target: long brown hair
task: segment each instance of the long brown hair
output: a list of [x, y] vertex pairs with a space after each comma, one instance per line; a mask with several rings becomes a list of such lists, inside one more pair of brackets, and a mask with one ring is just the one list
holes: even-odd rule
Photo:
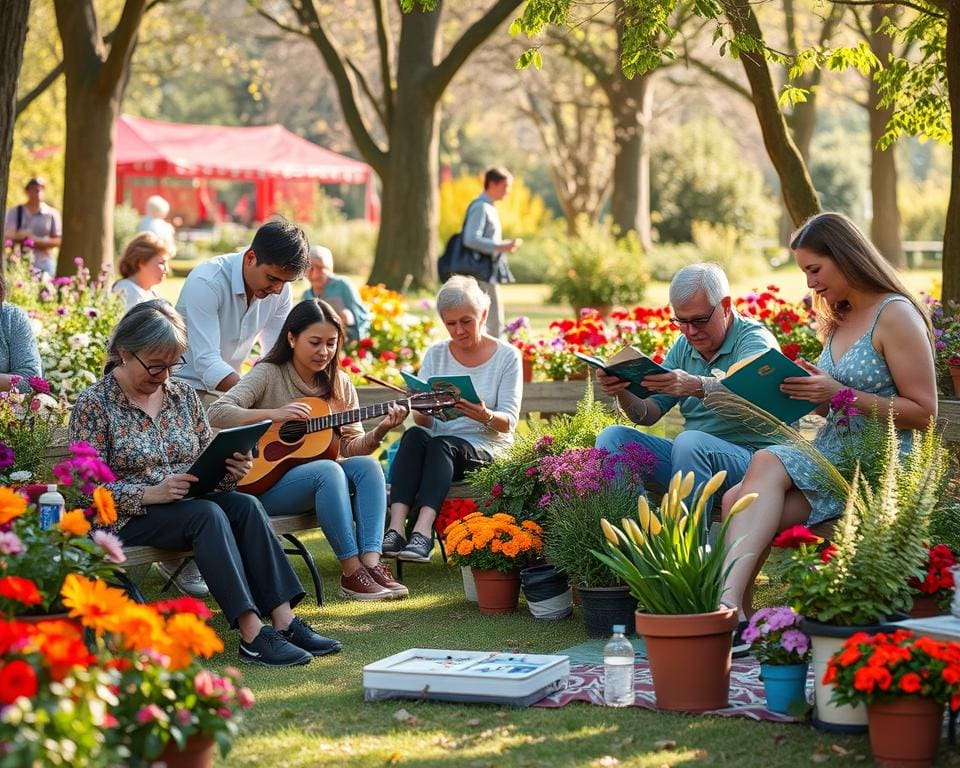
[[[802, 248], [833, 261], [851, 286], [858, 290], [880, 294], [899, 294], [911, 302], [924, 321], [931, 345], [933, 344], [933, 330], [927, 310], [914, 297], [903, 283], [894, 269], [855, 224], [845, 215], [834, 212], [824, 212], [811, 216], [792, 236], [789, 248], [794, 252]], [[849, 308], [847, 301], [831, 304], [815, 294], [813, 298], [813, 308], [817, 316], [818, 335], [823, 342], [835, 330]]]
[[319, 391], [322, 398], [329, 399], [333, 393], [333, 387], [339, 368], [339, 362], [345, 334], [343, 324], [337, 312], [326, 302], [320, 299], [306, 299], [295, 305], [288, 315], [274, 345], [262, 361], [281, 366], [292, 361], [294, 352], [287, 337], [291, 334], [296, 338], [307, 328], [316, 323], [329, 323], [336, 328], [338, 337], [335, 354], [325, 368], [316, 374], [313, 382]]

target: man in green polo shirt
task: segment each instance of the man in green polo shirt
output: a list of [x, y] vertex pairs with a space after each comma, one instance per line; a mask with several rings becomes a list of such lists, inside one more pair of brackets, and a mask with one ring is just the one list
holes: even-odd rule
[[667, 354], [662, 365], [671, 372], [643, 378], [643, 386], [657, 394], [641, 399], [626, 390], [630, 383], [597, 370], [598, 382], [605, 393], [616, 398], [618, 405], [631, 421], [640, 426], [651, 426], [678, 403], [685, 422], [684, 430], [674, 439], [661, 438], [631, 427], [615, 425], [602, 430], [595, 446], [618, 454], [625, 444], [636, 443], [653, 452], [657, 459], [652, 481], [665, 488], [676, 471], [695, 472], [695, 488], [720, 470], [727, 470], [727, 478], [723, 490], [741, 481], [754, 451], [769, 444], [762, 436], [745, 428], [743, 424], [722, 417], [707, 408], [702, 401], [706, 393], [720, 386], [716, 372], [724, 372], [739, 360], [779, 347], [773, 335], [757, 321], [741, 316], [732, 306], [728, 279], [720, 266], [714, 263], [698, 263], [681, 269], [670, 283], [670, 301], [674, 314], [672, 320], [682, 333]]

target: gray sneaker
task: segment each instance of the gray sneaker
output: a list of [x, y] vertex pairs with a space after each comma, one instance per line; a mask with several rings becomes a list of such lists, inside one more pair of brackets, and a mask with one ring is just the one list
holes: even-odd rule
[[406, 547], [407, 542], [401, 533], [392, 528], [387, 530], [384, 536], [382, 546], [382, 554], [386, 556], [396, 556]]
[[397, 556], [399, 560], [417, 562], [428, 562], [433, 548], [433, 540], [427, 538], [418, 532], [414, 532], [411, 536], [406, 546]]
[[200, 598], [206, 597], [209, 593], [209, 589], [200, 573], [194, 559], [187, 563], [173, 579], [173, 577], [182, 560], [161, 561], [155, 564], [167, 580], [171, 580], [183, 594], [193, 597]]

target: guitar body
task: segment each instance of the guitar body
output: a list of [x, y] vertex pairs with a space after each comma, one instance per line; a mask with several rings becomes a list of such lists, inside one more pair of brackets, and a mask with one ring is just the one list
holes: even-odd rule
[[[336, 459], [339, 454], [339, 437], [333, 428], [303, 434], [303, 431], [291, 427], [307, 423], [302, 421], [290, 421], [271, 425], [258, 444], [259, 455], [253, 459], [253, 467], [238, 484], [238, 491], [255, 495], [262, 493], [269, 489], [292, 467], [320, 459]], [[323, 418], [329, 416], [331, 412], [327, 402], [319, 398], [307, 397], [293, 401], [307, 404], [310, 408], [312, 418]]]

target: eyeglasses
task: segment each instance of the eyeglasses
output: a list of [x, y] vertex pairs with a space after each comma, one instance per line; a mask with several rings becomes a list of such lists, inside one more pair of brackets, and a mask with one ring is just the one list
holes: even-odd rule
[[670, 321], [677, 326], [692, 326], [696, 328], [703, 328], [710, 322], [719, 304], [716, 304], [708, 315], [685, 320], [675, 317], [670, 317]]
[[185, 358], [181, 357], [179, 361], [170, 365], [148, 365], [141, 360], [135, 352], [130, 352], [133, 356], [143, 367], [149, 375], [155, 377], [160, 375], [166, 371], [172, 376], [181, 370], [186, 364]]

